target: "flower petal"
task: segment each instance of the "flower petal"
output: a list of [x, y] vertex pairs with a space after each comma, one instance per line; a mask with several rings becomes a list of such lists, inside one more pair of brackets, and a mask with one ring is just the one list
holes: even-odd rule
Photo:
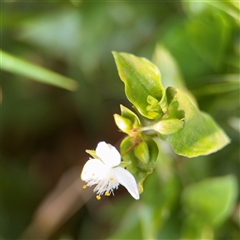
[[104, 164], [111, 168], [112, 167], [119, 165], [121, 161], [121, 156], [120, 154], [115, 147], [110, 144], [108, 144], [105, 142], [99, 142], [96, 149], [96, 153], [99, 158], [104, 162]]
[[116, 167], [118, 168], [113, 168], [114, 172], [114, 175], [116, 179], [119, 183], [125, 187], [132, 196], [134, 198], [137, 200], [139, 199], [139, 194], [137, 184], [135, 179], [131, 173], [125, 169], [121, 167]]
[[108, 170], [104, 164], [100, 160], [96, 159], [91, 159], [87, 161], [84, 166], [81, 175], [81, 179], [84, 181], [88, 181], [92, 179], [100, 180], [104, 178], [106, 175], [107, 170]]

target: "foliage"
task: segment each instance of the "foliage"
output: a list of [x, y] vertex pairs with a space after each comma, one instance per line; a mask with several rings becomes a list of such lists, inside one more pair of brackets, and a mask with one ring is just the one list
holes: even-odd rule
[[[67, 1], [59, 2], [16, 2], [2, 1], [1, 6], [2, 20], [1, 25], [2, 37], [1, 65], [2, 143], [1, 186], [3, 195], [1, 201], [2, 239], [191, 239], [236, 239], [239, 235], [239, 93], [239, 6], [235, 1], [213, 2], [180, 1], [176, 2], [111, 2]], [[120, 188], [113, 197], [89, 200], [87, 192], [81, 192], [82, 183], [79, 179], [81, 168], [88, 158], [85, 149], [93, 149], [100, 140], [113, 143], [119, 142], [123, 160], [122, 164], [136, 177], [142, 192], [139, 201], [132, 199]], [[117, 131], [114, 120], [121, 131]]]

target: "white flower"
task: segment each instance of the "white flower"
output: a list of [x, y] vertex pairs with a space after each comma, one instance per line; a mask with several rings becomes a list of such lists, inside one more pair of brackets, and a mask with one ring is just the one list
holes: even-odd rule
[[100, 159], [94, 159], [90, 158], [86, 163], [83, 168], [81, 175], [81, 179], [87, 183], [87, 184], [82, 187], [86, 188], [88, 186], [96, 185], [93, 191], [97, 193], [97, 199], [101, 199], [101, 195], [105, 193], [106, 196], [110, 196], [111, 192], [114, 196], [114, 189], [118, 188], [119, 184], [123, 185], [128, 191], [135, 199], [139, 199], [139, 194], [137, 184], [134, 177], [130, 172], [125, 169], [121, 167], [116, 167], [121, 163], [121, 158], [120, 154], [115, 147], [105, 142], [101, 142], [97, 144], [96, 152], [96, 156]]

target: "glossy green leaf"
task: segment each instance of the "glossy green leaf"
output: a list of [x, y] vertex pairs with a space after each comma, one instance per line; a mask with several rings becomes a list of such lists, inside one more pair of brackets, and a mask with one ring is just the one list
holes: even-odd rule
[[185, 189], [183, 193], [182, 198], [183, 205], [186, 211], [191, 215], [197, 215], [199, 220], [203, 219], [205, 223], [209, 224], [218, 225], [224, 222], [230, 215], [235, 203], [237, 196], [238, 187], [236, 178], [232, 174], [227, 176], [214, 178], [210, 179], [206, 179], [201, 181], [197, 183], [193, 183]]
[[224, 132], [215, 122], [208, 114], [201, 112], [194, 106], [183, 92], [174, 88], [170, 87], [166, 90], [169, 104], [168, 114], [164, 117], [167, 119], [171, 119], [175, 118], [180, 119], [184, 119], [184, 127], [178, 131], [172, 134], [166, 135], [162, 135], [162, 138], [167, 141], [172, 145], [173, 149], [177, 154], [189, 157], [195, 157], [201, 155], [206, 155], [217, 151], [227, 145], [230, 141], [226, 134]]
[[163, 87], [160, 80], [160, 73], [157, 67], [151, 62], [144, 58], [137, 57], [131, 54], [113, 52], [119, 75], [121, 79], [125, 85], [125, 92], [128, 99], [137, 109], [142, 115], [150, 119], [156, 118], [156, 114], [148, 111], [147, 108], [148, 104], [147, 99], [149, 95], [155, 98], [159, 101], [161, 100], [163, 93]]
[[78, 83], [74, 80], [70, 78], [66, 77], [54, 72], [26, 61], [0, 50], [1, 58], [1, 66], [0, 64], [1, 69], [12, 73], [17, 74], [38, 82], [66, 89], [71, 91], [75, 91], [78, 87]]
[[[136, 139], [131, 137], [127, 137], [121, 142], [120, 149], [122, 157], [125, 162], [129, 162], [131, 163], [127, 166], [127, 170], [129, 170], [134, 176], [135, 177], [138, 184], [139, 190], [141, 193], [143, 190], [143, 183], [145, 179], [153, 170], [156, 164], [156, 162], [158, 154], [158, 149], [157, 145], [154, 140], [150, 139], [152, 138]], [[146, 161], [141, 157], [146, 157], [148, 161]], [[139, 144], [140, 148], [136, 150], [135, 149]], [[141, 154], [140, 152], [141, 150], [145, 151]], [[144, 141], [144, 147], [143, 145], [141, 146], [142, 141], [143, 143]], [[144, 149], [141, 148], [143, 147]]]

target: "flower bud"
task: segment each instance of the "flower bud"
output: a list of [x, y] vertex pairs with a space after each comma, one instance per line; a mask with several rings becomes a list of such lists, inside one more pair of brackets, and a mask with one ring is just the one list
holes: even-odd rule
[[183, 120], [175, 119], [169, 119], [167, 120], [162, 120], [157, 123], [153, 126], [153, 130], [154, 130], [164, 135], [171, 134], [176, 132], [182, 128], [184, 123]]
[[114, 119], [116, 124], [121, 131], [127, 134], [131, 131], [132, 127], [132, 122], [128, 119], [121, 116], [117, 114], [114, 114]]
[[134, 148], [134, 153], [135, 155], [141, 162], [146, 163], [149, 161], [149, 152], [147, 143], [143, 141], [144, 142], [142, 142]]

